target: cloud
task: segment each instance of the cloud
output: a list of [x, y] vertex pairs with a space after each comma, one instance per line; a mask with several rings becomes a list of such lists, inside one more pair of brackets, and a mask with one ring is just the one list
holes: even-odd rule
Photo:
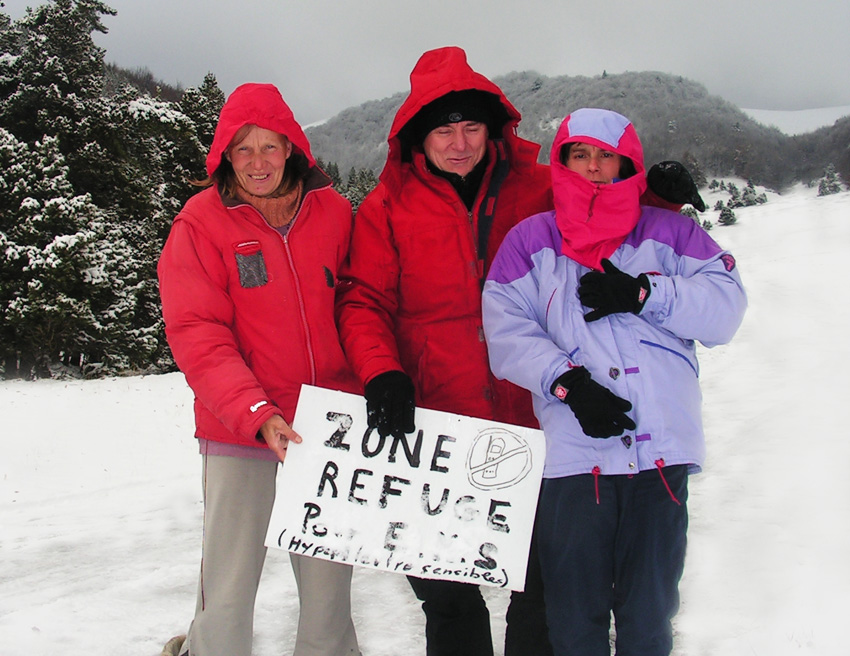
[[[423, 51], [448, 44], [464, 47], [474, 68], [491, 77], [519, 70], [535, 70], [546, 75], [593, 75], [653, 69], [690, 78], [741, 107], [790, 110], [850, 104], [850, 42], [845, 35], [850, 22], [850, 1], [824, 0], [815, 4], [800, 0], [752, 1], [728, 0], [659, 0], [651, 5], [624, 0], [588, 4], [539, 0], [528, 0], [520, 4], [506, 0], [439, 0], [400, 2], [396, 0], [317, 0], [307, 3], [267, 0], [235, 3], [230, 0], [106, 0], [119, 14], [103, 19], [110, 32], [95, 38], [107, 51], [106, 60], [128, 68], [146, 68], [165, 82], [187, 86], [200, 84], [206, 72], [213, 72], [226, 93], [247, 80], [276, 83], [303, 124], [327, 118], [347, 107], [407, 90], [409, 72]], [[25, 0], [7, 0], [5, 11], [15, 18], [22, 14]]]

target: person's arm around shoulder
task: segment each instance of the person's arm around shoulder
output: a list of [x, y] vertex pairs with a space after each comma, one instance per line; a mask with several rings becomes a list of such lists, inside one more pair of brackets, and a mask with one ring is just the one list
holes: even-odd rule
[[364, 384], [380, 374], [390, 371], [403, 369], [400, 363], [394, 333], [394, 325], [399, 303], [398, 292], [400, 265], [394, 242], [390, 219], [390, 206], [384, 186], [380, 185], [364, 199], [355, 216], [348, 257], [341, 267], [336, 303], [336, 318], [341, 341], [349, 363]]
[[539, 288], [533, 261], [527, 246], [528, 232], [543, 228], [542, 222], [533, 217], [520, 223], [507, 234], [492, 263], [482, 295], [483, 325], [492, 372], [500, 379], [506, 379], [538, 396], [553, 399], [550, 389], [555, 379], [573, 365], [569, 357], [551, 338], [539, 321]]
[[664, 220], [673, 222], [675, 238], [672, 244], [658, 244], [660, 261], [673, 263], [662, 271], [646, 272], [650, 290], [640, 314], [652, 323], [669, 331], [683, 339], [697, 340], [708, 347], [730, 342], [742, 321], [747, 305], [747, 297], [734, 256], [719, 246], [704, 230], [688, 217], [668, 213]]

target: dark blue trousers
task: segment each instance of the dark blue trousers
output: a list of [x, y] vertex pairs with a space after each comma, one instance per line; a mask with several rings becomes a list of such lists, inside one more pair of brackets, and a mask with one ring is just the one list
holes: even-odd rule
[[[411, 586], [422, 604], [426, 617], [426, 656], [493, 656], [493, 651], [489, 613], [478, 586], [473, 584], [408, 577]], [[552, 656], [553, 652], [548, 640], [542, 578], [536, 548], [536, 538], [532, 537], [524, 593], [512, 592], [506, 616], [505, 656]]]
[[668, 656], [672, 648], [672, 619], [679, 607], [678, 585], [684, 568], [687, 526], [687, 465], [664, 467], [662, 471], [650, 470], [631, 476], [597, 476], [591, 474], [544, 480], [537, 520], [540, 560], [545, 588], [545, 601], [550, 640], [555, 654], [566, 656], [610, 656], [609, 634], [612, 611], [616, 628], [616, 655], [621, 656]]

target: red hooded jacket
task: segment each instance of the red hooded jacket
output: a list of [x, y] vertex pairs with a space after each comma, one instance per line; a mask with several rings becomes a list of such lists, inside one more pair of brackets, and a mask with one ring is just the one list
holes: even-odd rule
[[[414, 380], [417, 406], [512, 423], [536, 426], [528, 392], [494, 378], [490, 372], [481, 319], [481, 292], [484, 274], [506, 232], [522, 218], [553, 208], [549, 168], [536, 162], [540, 146], [517, 137], [516, 128], [521, 116], [496, 85], [471, 69], [461, 48], [449, 47], [424, 53], [411, 74], [411, 92], [396, 114], [390, 133], [388, 158], [376, 189], [364, 200], [357, 213], [349, 259], [342, 270], [337, 319], [346, 355], [363, 383], [388, 370], [403, 370]], [[449, 92], [471, 89], [492, 93], [508, 117], [499, 134], [492, 134], [488, 147], [488, 166], [471, 213], [449, 181], [430, 172], [420, 147], [405, 142], [405, 128], [422, 107]], [[478, 254], [479, 222], [490, 223], [484, 253]]]
[[351, 231], [351, 204], [332, 189], [326, 175], [314, 165], [308, 141], [275, 87], [271, 85], [246, 84], [234, 90], [223, 108], [207, 163], [207, 171], [212, 174], [235, 133], [244, 125], [253, 124], [285, 135], [311, 165], [306, 178], [303, 201], [285, 236], [269, 225], [260, 213], [248, 204], [223, 198], [215, 186], [194, 195], [176, 217], [159, 262], [158, 271], [167, 338], [175, 359], [195, 395], [196, 437], [227, 443], [266, 447], [255, 438], [260, 426], [275, 413], [291, 423], [302, 383], [359, 393], [361, 388], [346, 363], [334, 321], [334, 301], [337, 272], [347, 252]]

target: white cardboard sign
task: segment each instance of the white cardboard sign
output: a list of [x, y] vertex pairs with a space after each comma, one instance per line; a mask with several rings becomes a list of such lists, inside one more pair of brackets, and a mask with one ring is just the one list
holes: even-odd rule
[[367, 426], [365, 400], [360, 396], [303, 385], [293, 426], [305, 441], [291, 445], [277, 478], [276, 498], [265, 545], [314, 557], [426, 578], [452, 580], [522, 590], [545, 453], [542, 431], [425, 409], [416, 408], [416, 431], [402, 440], [392, 437], [382, 438]]

